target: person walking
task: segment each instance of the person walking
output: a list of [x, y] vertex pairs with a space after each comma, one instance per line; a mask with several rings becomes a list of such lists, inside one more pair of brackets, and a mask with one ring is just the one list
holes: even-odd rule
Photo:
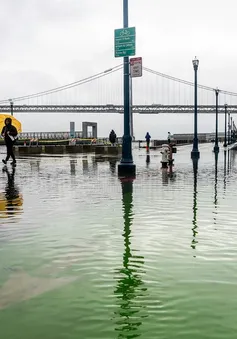
[[2, 130], [1, 134], [5, 141], [6, 146], [7, 150], [7, 154], [6, 159], [3, 159], [2, 162], [6, 165], [8, 161], [10, 158], [11, 157], [13, 161], [12, 162], [11, 164], [14, 168], [16, 165], [16, 161], [13, 149], [14, 144], [18, 133], [16, 128], [12, 125], [12, 119], [10, 118], [6, 118], [5, 121], [5, 125]]
[[151, 137], [149, 133], [150, 132], [147, 132], [145, 137], [147, 145], [147, 149], [149, 149], [150, 145], [150, 141]]

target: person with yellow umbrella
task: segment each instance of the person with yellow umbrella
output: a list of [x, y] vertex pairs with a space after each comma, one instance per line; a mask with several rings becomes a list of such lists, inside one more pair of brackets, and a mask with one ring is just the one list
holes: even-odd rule
[[5, 141], [6, 146], [7, 150], [7, 154], [6, 159], [3, 159], [2, 162], [6, 165], [8, 161], [10, 158], [11, 157], [13, 161], [11, 163], [13, 167], [16, 167], [16, 161], [13, 149], [13, 146], [17, 138], [18, 133], [16, 127], [12, 125], [12, 119], [9, 117], [7, 117], [4, 122], [5, 122], [5, 125], [2, 129], [2, 130], [1, 134]]

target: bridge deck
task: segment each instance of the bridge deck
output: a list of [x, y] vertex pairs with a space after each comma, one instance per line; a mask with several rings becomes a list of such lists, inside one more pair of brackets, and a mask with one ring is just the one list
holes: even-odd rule
[[[14, 105], [14, 112], [17, 113], [116, 113], [123, 114], [124, 110], [124, 105], [113, 105], [107, 104], [109, 105]], [[133, 105], [132, 109], [133, 113], [144, 114], [160, 114], [164, 113], [181, 114], [194, 113], [194, 105]], [[216, 114], [216, 105], [199, 105], [198, 108], [198, 114]], [[0, 105], [0, 112], [5, 113], [10, 113], [11, 109], [10, 105]], [[228, 105], [228, 113], [237, 114], [237, 105]], [[221, 115], [225, 113], [225, 105], [220, 105], [218, 110]]]

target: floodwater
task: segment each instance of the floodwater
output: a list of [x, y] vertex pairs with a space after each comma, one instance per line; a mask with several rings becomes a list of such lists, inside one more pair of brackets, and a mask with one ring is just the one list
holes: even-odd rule
[[132, 182], [121, 182], [117, 176], [117, 165], [115, 160], [96, 159], [88, 155], [20, 159], [14, 174], [9, 166], [9, 172], [0, 172], [0, 336], [4, 339], [111, 339], [115, 338], [166, 339], [201, 339], [208, 338], [235, 339], [237, 330], [237, 245], [237, 181], [236, 152], [225, 153], [221, 150], [217, 160], [213, 154], [211, 145], [200, 145], [201, 156], [197, 168], [190, 159], [191, 146], [180, 147], [175, 157], [175, 175], [171, 178], [160, 167], [160, 151], [150, 151], [150, 163], [146, 163], [145, 149], [134, 151], [134, 159], [137, 165], [137, 178]]

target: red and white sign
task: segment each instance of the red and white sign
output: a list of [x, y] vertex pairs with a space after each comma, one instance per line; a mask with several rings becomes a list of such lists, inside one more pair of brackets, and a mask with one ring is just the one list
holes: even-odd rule
[[130, 58], [130, 73], [132, 78], [135, 77], [141, 77], [142, 75], [142, 57], [138, 57], [134, 58]]

